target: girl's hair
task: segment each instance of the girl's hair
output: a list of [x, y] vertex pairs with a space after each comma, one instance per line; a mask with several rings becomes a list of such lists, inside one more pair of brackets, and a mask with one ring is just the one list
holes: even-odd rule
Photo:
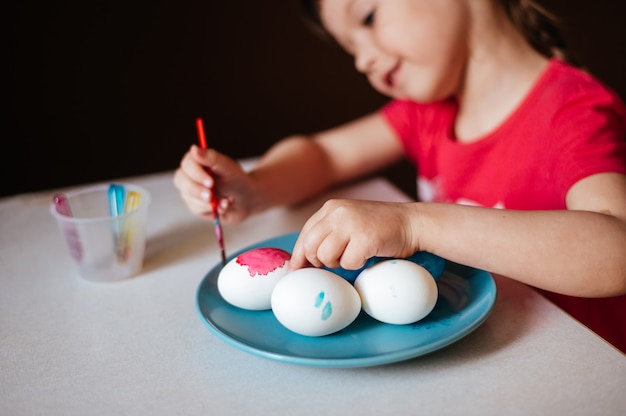
[[305, 22], [309, 25], [313, 32], [319, 35], [324, 38], [332, 38], [329, 33], [325, 29], [321, 20], [320, 14], [319, 7], [320, 0], [300, 0], [300, 6], [306, 20]]
[[575, 60], [568, 49], [560, 32], [561, 28], [558, 19], [550, 12], [532, 0], [497, 0], [502, 6], [508, 17], [514, 25], [532, 47], [541, 54], [546, 57], [556, 57], [574, 64]]
[[[555, 16], [533, 0], [494, 0], [499, 3], [512, 23], [534, 49], [547, 58], [556, 57], [575, 64], [575, 60], [568, 50], [561, 34], [558, 20]], [[319, 0], [300, 0], [302, 10], [309, 23], [313, 23], [313, 29], [325, 37], [329, 36], [322, 24], [319, 12]]]

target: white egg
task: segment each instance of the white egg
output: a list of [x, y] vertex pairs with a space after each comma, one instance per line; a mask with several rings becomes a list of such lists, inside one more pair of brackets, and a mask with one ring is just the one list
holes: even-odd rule
[[250, 250], [230, 260], [219, 273], [217, 281], [218, 292], [229, 303], [240, 308], [252, 310], [267, 310], [271, 308], [271, 295], [275, 286], [286, 274], [291, 254], [281, 249], [264, 247]]
[[409, 324], [420, 320], [428, 315], [435, 306], [438, 296], [438, 289], [434, 278], [425, 268], [410, 261], [398, 259], [380, 262], [366, 269], [359, 274], [354, 284], [355, 288], [360, 296], [363, 310], [372, 317], [382, 322], [392, 324]]
[[293, 271], [280, 280], [274, 289], [271, 298], [272, 311], [279, 322], [288, 329], [299, 334], [309, 336], [324, 336], [342, 330], [355, 320], [359, 314], [361, 309], [360, 297], [352, 285], [340, 276], [327, 270], [315, 268], [305, 268]]

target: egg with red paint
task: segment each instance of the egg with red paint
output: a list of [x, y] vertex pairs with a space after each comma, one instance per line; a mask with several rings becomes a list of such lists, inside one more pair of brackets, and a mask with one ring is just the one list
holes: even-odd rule
[[275, 286], [286, 274], [291, 255], [288, 251], [276, 248], [263, 247], [249, 250], [230, 260], [219, 273], [217, 281], [217, 287], [220, 294], [227, 302], [234, 306], [250, 310], [267, 310], [271, 308], [271, 296]]
[[301, 335], [310, 336], [324, 336], [340, 331], [352, 323], [360, 313], [361, 307], [361, 302], [358, 294], [352, 285], [340, 276], [325, 269], [313, 268], [306, 268], [292, 271], [277, 283], [271, 297], [272, 311], [279, 322], [288, 329]]

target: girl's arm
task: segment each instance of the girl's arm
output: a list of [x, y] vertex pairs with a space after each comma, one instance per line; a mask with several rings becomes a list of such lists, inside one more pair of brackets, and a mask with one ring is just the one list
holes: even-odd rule
[[272, 206], [296, 203], [313, 196], [334, 185], [354, 179], [373, 172], [400, 160], [403, 154], [401, 146], [391, 128], [379, 113], [373, 113], [339, 127], [309, 136], [294, 136], [281, 141], [270, 148], [250, 174], [255, 186], [255, 191], [258, 196], [255, 211], [260, 211]]
[[567, 196], [568, 210], [552, 211], [520, 211], [431, 203], [386, 203], [338, 200], [330, 201], [307, 222], [296, 244], [290, 268], [302, 267], [308, 262], [316, 266], [323, 264], [333, 267], [359, 268], [367, 257], [375, 256], [404, 257], [418, 250], [425, 250], [459, 263], [490, 271], [550, 291], [582, 297], [596, 297], [626, 294], [626, 176], [618, 174], [597, 174], [580, 181], [571, 188]]
[[[375, 171], [400, 159], [403, 154], [401, 146], [391, 128], [378, 112], [333, 129], [309, 136], [293, 136], [280, 141], [268, 150], [254, 169], [248, 174], [232, 159], [212, 149], [204, 150], [194, 145], [184, 157], [174, 176], [174, 182], [187, 206], [193, 214], [206, 218], [211, 218], [211, 208], [209, 202], [209, 193], [214, 181], [220, 198], [218, 208], [223, 224], [241, 222], [250, 215], [273, 206], [296, 203], [308, 198], [332, 186]], [[213, 176], [206, 173], [209, 168]]]
[[571, 188], [567, 196], [568, 211], [512, 211], [449, 205], [425, 204], [415, 207], [421, 246], [452, 260], [513, 278], [533, 286], [559, 293], [585, 297], [594, 297], [626, 294], [626, 176], [615, 174], [597, 174], [580, 181]]

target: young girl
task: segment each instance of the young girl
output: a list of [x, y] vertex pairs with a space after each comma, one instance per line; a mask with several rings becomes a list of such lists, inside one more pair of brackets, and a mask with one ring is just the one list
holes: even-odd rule
[[371, 256], [405, 257], [419, 250], [508, 277], [533, 286], [606, 339], [626, 353], [626, 110], [618, 96], [591, 76], [565, 62], [562, 45], [550, 20], [529, 0], [313, 0], [304, 2], [316, 22], [354, 58], [356, 67], [378, 91], [393, 99], [379, 111], [341, 126], [309, 136], [298, 135], [281, 140], [266, 153], [254, 170], [247, 175], [235, 161], [213, 150], [204, 151], [194, 146], [183, 158], [174, 180], [191, 212], [210, 219], [209, 190], [213, 180], [203, 168], [212, 169], [220, 197], [219, 212], [224, 223], [237, 222], [268, 207], [300, 201], [337, 184], [355, 179], [407, 157], [417, 164], [420, 203], [400, 203], [330, 200], [306, 222], [294, 249], [290, 267], [323, 266], [357, 269]]

